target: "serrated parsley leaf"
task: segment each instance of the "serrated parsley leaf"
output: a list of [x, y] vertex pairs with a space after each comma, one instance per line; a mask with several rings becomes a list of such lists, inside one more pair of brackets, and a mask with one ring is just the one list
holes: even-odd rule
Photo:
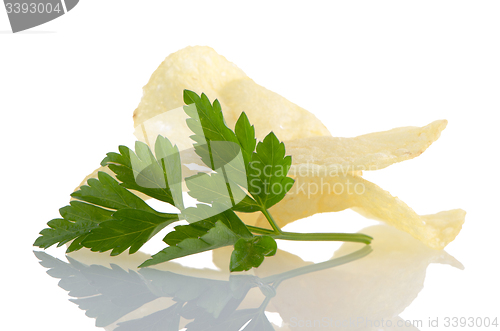
[[232, 210], [226, 210], [220, 213], [216, 214], [219, 209], [218, 205], [212, 206], [198, 204], [197, 207], [190, 207], [185, 210], [182, 215], [190, 224], [176, 226], [173, 231], [168, 233], [163, 240], [169, 246], [158, 253], [141, 265], [141, 267], [152, 265], [174, 259], [180, 257], [234, 244], [240, 238], [251, 239], [253, 235], [246, 226]]
[[93, 222], [74, 222], [64, 219], [59, 218], [51, 220], [47, 224], [49, 227], [42, 230], [39, 234], [41, 235], [35, 241], [33, 245], [45, 249], [57, 243], [58, 243], [57, 248], [68, 242], [91, 231], [99, 225]]
[[157, 138], [155, 145], [155, 155], [158, 162], [162, 168], [163, 172], [166, 176], [171, 195], [175, 206], [180, 209], [184, 209], [182, 194], [182, 168], [180, 156], [178, 148], [174, 145], [166, 138], [160, 135]]
[[[46, 248], [55, 244], [62, 245], [73, 240], [67, 251], [75, 250], [85, 247], [101, 252], [111, 250], [111, 255], [118, 255], [128, 249], [133, 254], [164, 227], [181, 219], [187, 220], [191, 224], [178, 226], [164, 237], [163, 241], [169, 246], [145, 261], [140, 267], [152, 265], [224, 246], [233, 245], [235, 249], [231, 258], [231, 271], [243, 271], [260, 265], [266, 256], [274, 255], [277, 248], [275, 239], [304, 240], [341, 240], [370, 243], [371, 237], [353, 234], [301, 234], [282, 231], [267, 210], [283, 199], [294, 183], [293, 179], [287, 176], [292, 160], [286, 153], [284, 144], [271, 132], [259, 143], [255, 137], [255, 129], [244, 112], [236, 122], [234, 131], [226, 125], [220, 103], [215, 99], [212, 104], [205, 94], [198, 95], [192, 91], [184, 90], [185, 111], [188, 116], [187, 125], [193, 131], [194, 150], [208, 168], [201, 167], [202, 171], [209, 170], [186, 178], [182, 178], [182, 165], [191, 170], [191, 163], [182, 164], [179, 151], [168, 139], [159, 135], [156, 140], [153, 152], [146, 143], [136, 142], [134, 151], [124, 146], [119, 146], [119, 153], [108, 153], [101, 163], [116, 174], [116, 179], [104, 172], [99, 172], [96, 179], [91, 179], [71, 196], [77, 200], [60, 209], [61, 218], [51, 220], [35, 242], [35, 246]], [[244, 224], [235, 212], [251, 212], [261, 211], [271, 226], [272, 230]], [[180, 214], [169, 214], [156, 211], [131, 190], [170, 204], [178, 208]], [[188, 189], [188, 194], [199, 202], [196, 208], [184, 208], [182, 193], [183, 179]], [[195, 161], [190, 153], [190, 161]]]
[[87, 185], [81, 186], [79, 190], [71, 194], [73, 198], [107, 208], [116, 210], [125, 208], [130, 209], [137, 209], [155, 213], [155, 211], [145, 202], [140, 198], [123, 187], [112, 177], [108, 174], [104, 172], [98, 172], [98, 179], [91, 178], [87, 181]]
[[233, 208], [234, 211], [249, 213], [251, 213], [262, 210], [261, 206], [253, 199], [247, 195], [243, 198], [243, 199], [236, 204]]
[[[226, 124], [220, 107], [220, 103], [216, 100], [211, 104], [206, 95], [202, 93], [201, 97], [189, 90], [184, 90], [184, 101], [188, 105], [184, 107], [186, 113], [189, 117], [187, 123], [194, 134], [191, 138], [195, 141], [195, 151], [206, 165], [222, 176], [191, 177], [185, 181], [190, 190], [189, 194], [203, 202], [211, 203], [211, 199], [206, 197], [208, 193], [195, 188], [203, 184], [209, 184], [210, 189], [216, 188], [217, 192], [212, 200], [221, 202], [237, 211], [250, 212], [261, 210], [256, 202], [245, 193], [249, 184], [248, 169], [256, 145], [255, 130], [244, 113], [241, 114], [236, 124], [234, 133]], [[196, 181], [190, 186], [191, 179]]]
[[228, 163], [240, 153], [240, 149], [238, 141], [234, 132], [228, 128], [224, 120], [220, 104], [217, 99], [211, 104], [208, 98], [204, 93], [200, 96], [190, 90], [184, 90], [184, 99], [187, 106], [184, 107], [185, 112], [190, 118], [187, 119], [187, 126], [195, 133], [191, 137], [195, 142], [194, 147], [196, 152], [207, 166], [213, 170], [220, 168]]
[[[78, 201], [71, 201], [69, 205], [64, 207], [59, 210], [60, 215], [64, 218], [53, 219], [46, 224], [50, 227], [42, 230], [40, 233], [41, 236], [36, 239], [34, 245], [43, 248], [47, 248], [57, 243], [59, 247], [68, 242], [78, 237], [84, 237], [92, 230], [98, 227], [99, 223], [111, 219], [112, 211], [90, 204]], [[74, 242], [67, 250], [72, 251], [81, 248], [78, 242]]]
[[177, 258], [210, 250], [226, 246], [234, 245], [240, 237], [232, 231], [221, 221], [217, 221], [214, 226], [204, 235], [199, 238], [189, 238], [185, 239], [176, 245], [174, 246], [170, 246], [157, 253], [140, 265], [139, 267], [145, 267], [172, 260]]
[[60, 211], [61, 216], [65, 219], [77, 222], [82, 221], [88, 221], [98, 223], [111, 219], [112, 211], [79, 201], [71, 201], [69, 206], [62, 207], [59, 211]]
[[[120, 185], [115, 179], [105, 172], [98, 172], [98, 179], [88, 179], [87, 184], [82, 186], [70, 196], [81, 201], [73, 201], [67, 206], [60, 209], [60, 213], [63, 219], [55, 219], [48, 222], [49, 228], [43, 229], [33, 245], [43, 248], [47, 248], [56, 243], [60, 246], [73, 240], [66, 252], [74, 251], [84, 247], [90, 246], [82, 244], [93, 231], [97, 231], [102, 239], [105, 233], [109, 236], [110, 243], [106, 247], [113, 245], [116, 233], [110, 230], [103, 230], [100, 226], [105, 223], [108, 229], [110, 222], [124, 222], [114, 219], [115, 212], [123, 209], [140, 211], [147, 215], [152, 215], [156, 218], [162, 220], [166, 225], [177, 219], [177, 215], [157, 212], [141, 199]], [[115, 252], [120, 251], [119, 247]], [[101, 246], [98, 250], [102, 251]]]
[[[191, 117], [188, 120], [188, 125], [196, 135], [203, 135], [199, 140], [220, 141], [230, 141], [236, 143], [238, 143], [235, 133], [226, 126], [220, 104], [217, 99], [211, 104], [207, 96], [203, 93], [199, 97], [194, 91], [184, 90], [184, 100], [186, 104], [185, 111]], [[194, 105], [195, 107], [189, 107], [189, 105]]]
[[178, 148], [174, 146], [165, 138], [159, 135], [155, 144], [155, 157], [148, 146], [144, 143], [137, 141], [135, 147], [135, 152], [124, 146], [119, 146], [119, 153], [108, 153], [106, 158], [101, 163], [102, 166], [108, 166], [113, 171], [123, 187], [141, 192], [151, 197], [177, 206], [183, 208], [182, 197], [180, 159]]
[[263, 209], [268, 209], [281, 200], [292, 187], [294, 180], [287, 176], [292, 161], [290, 156], [285, 156], [285, 147], [283, 143], [279, 141], [272, 131], [265, 137], [264, 141], [257, 144], [256, 151], [252, 156], [252, 162], [250, 163], [248, 176], [249, 178], [249, 185], [248, 190], [255, 200], [260, 204]]
[[112, 250], [111, 255], [118, 255], [130, 247], [130, 254], [134, 253], [153, 236], [166, 226], [178, 220], [177, 214], [166, 214], [161, 216], [141, 210], [133, 209], [120, 209], [113, 214], [113, 219], [99, 224], [99, 227], [95, 229], [82, 241], [82, 245], [94, 251], [102, 252]]
[[[216, 204], [210, 206], [202, 204], [198, 204], [196, 208], [190, 207], [183, 211], [183, 217], [191, 224], [185, 226], [198, 226], [200, 222], [203, 222], [206, 229], [213, 227], [217, 221], [221, 221], [232, 231], [236, 234], [244, 238], [252, 238], [253, 236], [246, 226], [236, 214], [231, 210], [220, 211], [222, 208]], [[171, 234], [175, 233], [175, 231], [168, 234], [167, 237]]]
[[118, 255], [130, 247], [130, 253], [134, 253], [147, 241], [165, 226], [178, 220], [178, 215], [157, 212], [140, 198], [127, 189], [133, 189], [183, 209], [181, 164], [178, 149], [162, 136], [158, 136], [155, 146], [155, 157], [147, 145], [137, 142], [135, 153], [126, 147], [119, 146], [120, 154], [110, 152], [102, 163], [109, 166], [116, 174], [121, 183], [105, 172], [99, 172], [97, 179], [92, 178], [77, 191], [70, 195], [74, 198], [80, 200], [60, 209], [60, 213], [63, 219], [55, 219], [47, 223], [49, 228], [42, 230], [39, 237], [33, 245], [45, 248], [57, 243], [61, 245], [73, 240], [67, 252], [86, 247], [94, 251], [102, 251], [112, 250], [112, 255]]
[[255, 150], [256, 145], [255, 130], [254, 126], [250, 124], [247, 115], [243, 112], [238, 119], [235, 126], [235, 133], [239, 142], [245, 163], [245, 168], [248, 170], [249, 163], [252, 161], [252, 155]]
[[277, 248], [276, 240], [269, 236], [256, 236], [256, 237], [249, 239], [240, 238], [234, 245], [234, 250], [231, 256], [230, 265], [230, 271], [246, 271], [254, 267], [260, 266], [264, 260], [264, 256], [272, 256], [276, 254]]
[[[234, 210], [244, 212], [252, 212], [269, 208], [281, 200], [291, 188], [294, 182], [287, 174], [291, 164], [291, 156], [285, 156], [285, 147], [272, 132], [256, 145], [255, 130], [243, 112], [236, 123], [234, 132], [225, 124], [219, 102], [215, 100], [212, 105], [204, 93], [199, 97], [195, 92], [184, 90], [184, 98], [187, 105], [184, 110], [191, 117], [187, 120], [189, 126], [195, 134], [192, 138], [198, 148], [197, 152], [208, 167], [224, 175], [224, 180], [211, 181], [212, 187], [217, 187], [217, 194], [223, 194], [223, 199], [230, 198], [231, 206]], [[189, 195], [197, 197], [204, 194], [197, 190]], [[208, 181], [209, 176], [200, 178]], [[230, 184], [235, 183], [241, 190]], [[246, 195], [245, 191], [249, 192], [252, 197]], [[205, 198], [203, 202], [211, 203]], [[228, 188], [222, 187], [224, 182]], [[237, 157], [241, 152], [241, 158]], [[218, 147], [222, 143], [226, 144]]]
[[228, 180], [229, 176], [223, 173], [214, 173], [210, 174], [202, 173], [186, 178], [186, 184], [189, 190], [188, 194], [199, 201], [204, 203], [217, 204], [223, 207], [221, 210], [231, 209], [239, 202], [244, 199], [247, 195], [235, 182]]

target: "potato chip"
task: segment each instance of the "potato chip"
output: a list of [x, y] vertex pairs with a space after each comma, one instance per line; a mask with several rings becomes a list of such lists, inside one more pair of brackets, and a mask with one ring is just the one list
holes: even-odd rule
[[[189, 89], [199, 94], [204, 93], [212, 100], [218, 99], [221, 104], [225, 119], [229, 127], [233, 128], [241, 112], [245, 111], [251, 123], [255, 125], [257, 138], [262, 139], [272, 130], [282, 141], [319, 135], [329, 135], [328, 131], [321, 121], [312, 114], [275, 93], [257, 84], [245, 75], [242, 70], [209, 47], [196, 46], [185, 48], [168, 56], [153, 74], [147, 84], [143, 89], [143, 97], [138, 107], [134, 112], [134, 126], [138, 127], [149, 119], [183, 105], [183, 89]], [[167, 126], [172, 123], [162, 123]]]
[[[465, 216], [465, 211], [458, 209], [443, 212], [432, 215], [420, 216], [402, 201], [376, 185], [358, 176], [350, 175], [340, 175], [329, 177], [297, 177], [296, 182], [284, 199], [269, 210], [276, 222], [280, 227], [300, 219], [319, 213], [340, 211], [350, 208], [366, 217], [382, 221], [410, 234], [432, 248], [441, 249], [454, 239], [461, 229]], [[263, 227], [269, 227], [267, 221], [263, 215], [257, 214], [239, 214], [245, 223]]]
[[329, 176], [350, 173], [358, 171], [383, 169], [391, 164], [414, 158], [421, 154], [435, 141], [439, 138], [441, 132], [447, 125], [447, 120], [437, 120], [423, 127], [401, 127], [386, 131], [367, 134], [353, 138], [342, 138], [327, 136], [303, 138], [285, 142], [287, 154], [292, 155], [293, 164], [290, 173], [302, 176]]
[[[285, 141], [295, 139], [319, 136], [327, 136], [331, 135], [321, 121], [308, 111], [294, 104], [276, 93], [272, 92], [250, 80], [238, 80], [227, 84], [220, 92], [220, 98], [231, 111], [235, 123], [241, 112], [245, 112], [247, 115], [251, 124], [255, 125], [256, 137], [261, 141], [269, 132], [273, 131], [280, 140]], [[234, 127], [233, 121], [229, 122], [230, 127]]]
[[139, 105], [134, 112], [134, 126], [136, 127], [146, 120], [164, 112], [183, 106], [183, 89], [190, 89], [196, 92], [204, 92], [212, 100], [217, 98], [217, 91], [229, 82], [240, 79], [249, 79], [241, 69], [218, 54], [209, 47], [195, 46], [197, 47], [187, 47], [168, 56], [153, 73], [148, 83], [143, 88], [143, 96]]

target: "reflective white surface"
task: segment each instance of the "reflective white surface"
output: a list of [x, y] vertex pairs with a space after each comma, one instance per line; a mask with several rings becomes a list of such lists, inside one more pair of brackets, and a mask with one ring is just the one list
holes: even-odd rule
[[[443, 330], [446, 317], [498, 318], [498, 286], [499, 180], [495, 170], [499, 164], [497, 120], [500, 67], [500, 8], [497, 1], [421, 1], [417, 2], [379, 1], [303, 4], [278, 1], [241, 4], [230, 2], [176, 2], [152, 1], [147, 4], [116, 1], [83, 1], [72, 12], [37, 29], [55, 33], [0, 34], [0, 109], [2, 113], [2, 241], [2, 300], [8, 306], [1, 311], [7, 329], [46, 330], [96, 330], [95, 321], [67, 299], [69, 294], [58, 286], [58, 280], [47, 275], [32, 252], [32, 244], [47, 221], [58, 216], [58, 209], [68, 203], [69, 193], [97, 166], [107, 152], [115, 151], [120, 144], [134, 146], [132, 112], [140, 101], [143, 85], [167, 55], [189, 45], [209, 45], [245, 71], [253, 80], [316, 114], [335, 136], [351, 136], [409, 125], [420, 126], [445, 117], [450, 122], [440, 139], [419, 157], [363, 176], [406, 202], [420, 215], [458, 208], [468, 211], [464, 226], [457, 239], [436, 255], [417, 250], [405, 261], [405, 251], [396, 250], [394, 264], [391, 255], [375, 248], [371, 254], [352, 263], [283, 281], [268, 311], [279, 313], [282, 321], [363, 314], [424, 321], [419, 330]], [[357, 231], [372, 223], [345, 212], [312, 217], [293, 226], [296, 231]], [[338, 244], [282, 243], [278, 246], [317, 264], [330, 258]], [[291, 268], [308, 264], [285, 253], [280, 267]], [[196, 277], [209, 278], [224, 274], [217, 271], [192, 271]], [[125, 271], [141, 262], [136, 256], [125, 256]], [[0, 32], [9, 29], [6, 13], [0, 7]], [[63, 250], [52, 248], [46, 251], [66, 263]], [[453, 257], [465, 267], [464, 271], [439, 262], [458, 266]], [[430, 327], [428, 322], [438, 319], [440, 328]], [[299, 306], [293, 298], [301, 292]], [[350, 293], [370, 298], [368, 302]], [[85, 260], [89, 266], [98, 262]]]
[[[158, 266], [159, 270], [151, 268], [136, 269], [130, 267], [130, 258], [123, 256], [116, 258], [85, 251], [70, 253], [66, 261], [57, 259], [43, 252], [35, 252], [36, 256], [49, 275], [60, 280], [58, 286], [69, 292], [70, 300], [86, 312], [87, 316], [96, 320], [96, 326], [111, 330], [179, 330], [185, 327], [190, 330], [273, 330], [273, 326], [279, 330], [312, 329], [378, 330], [383, 327], [412, 330], [418, 329], [424, 321], [405, 321], [399, 315], [417, 296], [423, 287], [427, 266], [432, 263], [447, 264], [463, 270], [462, 264], [444, 251], [432, 250], [407, 234], [385, 225], [377, 225], [361, 230], [377, 239], [372, 245], [343, 244], [330, 260], [318, 263], [305, 262], [297, 256], [280, 250], [275, 257], [269, 258], [257, 269], [250, 272], [228, 274], [226, 265], [232, 249], [220, 249], [214, 252], [213, 260], [221, 269], [198, 269], [172, 262]], [[146, 257], [142, 253], [133, 260]], [[308, 243], [303, 243], [302, 249], [307, 249]]]

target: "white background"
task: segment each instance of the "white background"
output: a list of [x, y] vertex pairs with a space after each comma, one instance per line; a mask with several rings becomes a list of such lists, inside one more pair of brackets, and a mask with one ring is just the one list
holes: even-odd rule
[[[324, 122], [334, 136], [351, 136], [403, 126], [423, 126], [438, 118], [450, 121], [441, 138], [420, 157], [376, 172], [365, 174], [367, 178], [400, 198], [421, 215], [457, 208], [468, 211], [462, 233], [445, 249], [465, 265], [464, 271], [441, 265], [430, 265], [424, 289], [401, 316], [408, 319], [439, 316], [478, 317], [500, 317], [498, 301], [500, 275], [498, 268], [499, 201], [497, 168], [499, 159], [497, 115], [500, 109], [500, 3], [496, 1], [361, 1], [267, 2], [82, 0], [69, 14], [20, 34], [11, 34], [6, 11], [0, 7], [0, 82], [2, 199], [1, 205], [2, 301], [8, 308], [2, 308], [3, 322], [24, 330], [94, 330], [93, 321], [67, 300], [67, 295], [36, 261], [31, 245], [47, 221], [58, 216], [58, 209], [68, 202], [69, 195], [85, 175], [93, 171], [107, 152], [114, 151], [119, 144], [131, 145], [133, 128], [132, 114], [142, 95], [142, 87], [167, 55], [189, 45], [208, 45], [237, 65], [258, 83], [312, 112]], [[318, 216], [313, 227], [325, 221]], [[308, 255], [314, 260], [314, 250]]]

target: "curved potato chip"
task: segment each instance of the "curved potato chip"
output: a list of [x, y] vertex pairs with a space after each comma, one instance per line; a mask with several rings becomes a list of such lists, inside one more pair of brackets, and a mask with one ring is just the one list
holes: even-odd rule
[[221, 87], [231, 81], [239, 79], [249, 79], [242, 70], [209, 47], [196, 46], [194, 47], [187, 47], [169, 55], [153, 73], [148, 83], [143, 88], [143, 96], [140, 103], [134, 113], [134, 126], [136, 127], [146, 120], [164, 112], [183, 106], [183, 89], [191, 89], [196, 92], [203, 92], [212, 100], [218, 97], [217, 92]]
[[281, 141], [318, 136], [330, 136], [329, 132], [320, 120], [308, 111], [296, 105], [285, 98], [257, 84], [251, 80], [238, 80], [231, 82], [223, 87], [219, 92], [220, 98], [232, 113], [233, 119], [227, 123], [232, 127], [241, 113], [245, 111], [251, 124], [255, 126], [256, 137], [261, 140], [272, 130]]
[[[367, 217], [382, 221], [410, 234], [432, 248], [437, 249], [442, 249], [457, 236], [460, 231], [465, 218], [465, 211], [458, 209], [442, 212], [432, 215], [419, 216], [405, 203], [374, 184], [358, 176], [345, 175], [330, 177], [297, 177], [296, 182], [284, 199], [269, 210], [278, 225], [282, 227], [294, 221], [319, 213], [340, 211], [349, 208]], [[259, 214], [246, 214], [240, 213], [239, 215], [245, 223], [268, 228], [268, 223], [264, 216]]]
[[[189, 89], [199, 93], [204, 93], [212, 100], [218, 99], [221, 104], [225, 119], [229, 127], [233, 128], [241, 112], [245, 111], [251, 122], [255, 125], [257, 138], [262, 139], [272, 130], [281, 140], [287, 140], [313, 136], [330, 134], [322, 122], [306, 110], [296, 105], [277, 94], [262, 87], [246, 76], [242, 70], [209, 47], [196, 46], [185, 48], [168, 56], [153, 74], [147, 84], [143, 89], [143, 97], [138, 107], [134, 112], [134, 124], [136, 128], [149, 119], [166, 112], [184, 105], [183, 98], [183, 89]], [[162, 123], [167, 126], [172, 123]]]
[[386, 131], [367, 134], [352, 138], [341, 138], [328, 136], [304, 138], [285, 142], [287, 154], [292, 155], [292, 166], [289, 173], [301, 176], [329, 176], [350, 173], [358, 171], [383, 169], [391, 164], [414, 158], [421, 154], [435, 141], [439, 138], [441, 132], [447, 125], [447, 120], [437, 120], [423, 127], [401, 127]]

